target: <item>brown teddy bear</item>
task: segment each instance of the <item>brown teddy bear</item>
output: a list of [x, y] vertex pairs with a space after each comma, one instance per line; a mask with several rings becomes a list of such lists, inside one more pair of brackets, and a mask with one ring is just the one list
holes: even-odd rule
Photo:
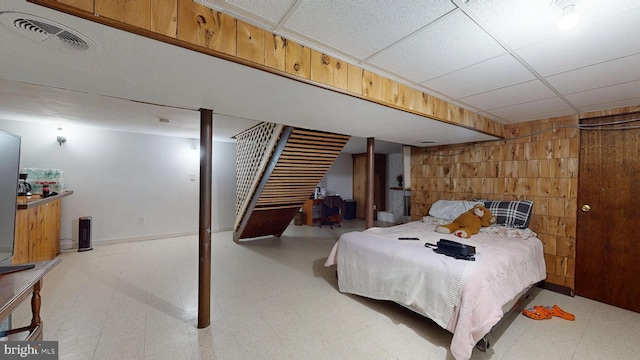
[[468, 238], [472, 235], [478, 233], [481, 227], [487, 227], [495, 223], [496, 219], [486, 207], [478, 204], [471, 209], [458, 216], [451, 224], [436, 226], [435, 231], [440, 233], [447, 234], [453, 233], [455, 235], [462, 238]]

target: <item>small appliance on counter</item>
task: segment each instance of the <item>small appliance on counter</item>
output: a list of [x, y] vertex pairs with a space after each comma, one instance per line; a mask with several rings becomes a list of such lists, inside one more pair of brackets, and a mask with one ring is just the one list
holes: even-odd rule
[[64, 173], [62, 169], [24, 167], [21, 171], [21, 175], [28, 176], [29, 180], [28, 183], [31, 188], [30, 192], [34, 195], [41, 195], [44, 197], [55, 195], [57, 193], [64, 193]]
[[26, 182], [26, 181], [28, 174], [22, 173], [19, 174], [18, 187], [18, 196], [26, 196], [31, 195], [31, 191], [32, 189], [30, 184]]

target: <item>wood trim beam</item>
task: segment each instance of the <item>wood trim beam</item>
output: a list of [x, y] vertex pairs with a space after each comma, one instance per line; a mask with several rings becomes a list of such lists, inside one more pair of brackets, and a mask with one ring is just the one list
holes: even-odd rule
[[212, 186], [212, 150], [213, 128], [213, 111], [206, 109], [200, 109], [200, 147], [201, 151], [200, 166], [200, 190], [199, 213], [199, 264], [198, 297], [198, 329], [210, 327], [211, 267], [211, 230]]
[[375, 138], [367, 138], [367, 152], [366, 175], [365, 204], [365, 226], [367, 229], [373, 227], [374, 217], [374, 174], [375, 152]]

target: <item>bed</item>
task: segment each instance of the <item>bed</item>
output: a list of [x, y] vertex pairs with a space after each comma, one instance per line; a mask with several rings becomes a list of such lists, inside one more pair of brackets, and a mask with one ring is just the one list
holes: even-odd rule
[[[504, 218], [498, 222], [503, 224], [482, 229], [480, 233], [465, 239], [434, 232], [435, 227], [451, 220], [427, 215], [422, 220], [386, 228], [372, 228], [343, 234], [331, 250], [325, 266], [337, 265], [338, 285], [341, 292], [382, 300], [393, 301], [431, 319], [441, 327], [453, 333], [450, 349], [456, 360], [469, 359], [474, 347], [501, 319], [510, 306], [527, 290], [546, 277], [542, 243], [533, 231], [522, 227], [528, 223], [528, 215], [520, 221], [520, 228], [504, 226]], [[425, 243], [436, 244], [439, 239], [447, 239], [461, 242], [476, 247], [475, 261], [460, 260], [445, 256], [425, 247]], [[398, 240], [399, 237], [416, 237], [420, 240]], [[511, 216], [517, 213], [510, 209]]]

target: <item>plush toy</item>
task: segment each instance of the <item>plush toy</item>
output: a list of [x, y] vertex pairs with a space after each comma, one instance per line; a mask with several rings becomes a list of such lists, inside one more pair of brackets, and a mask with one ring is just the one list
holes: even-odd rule
[[487, 227], [495, 223], [496, 219], [486, 207], [478, 204], [471, 209], [460, 215], [450, 224], [437, 226], [435, 231], [441, 233], [448, 234], [452, 233], [461, 238], [468, 238], [472, 235], [478, 233], [481, 227]]

